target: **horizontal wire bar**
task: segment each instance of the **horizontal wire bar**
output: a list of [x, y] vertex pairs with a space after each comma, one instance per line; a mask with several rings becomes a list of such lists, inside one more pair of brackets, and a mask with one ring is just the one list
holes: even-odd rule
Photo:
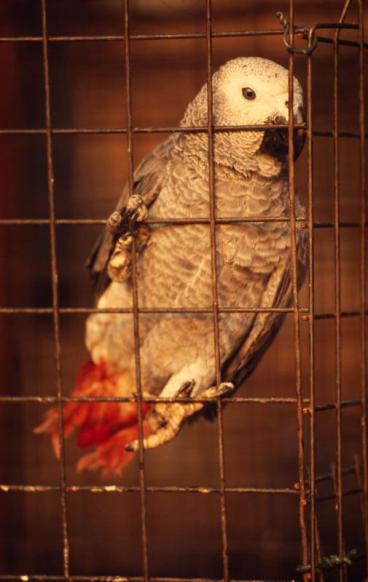
[[[130, 129], [132, 133], [191, 133], [208, 133], [207, 126], [181, 126], [147, 127], [138, 127]], [[287, 129], [287, 125], [283, 124], [249, 124], [245, 125], [226, 125], [214, 126], [214, 131], [220, 132], [261, 131], [275, 129]], [[127, 128], [52, 128], [51, 131], [54, 134], [93, 134], [127, 133]], [[0, 134], [17, 133], [46, 133], [47, 130], [43, 128], [0, 128]], [[296, 128], [303, 129], [307, 126], [303, 123], [295, 125]]]
[[[139, 486], [125, 486], [112, 484], [110, 485], [66, 485], [65, 489], [67, 493], [78, 493], [82, 492], [97, 493], [133, 493], [141, 491]], [[150, 493], [197, 493], [205, 495], [210, 494], [221, 494], [221, 489], [213, 487], [189, 486], [146, 486], [146, 491]], [[285, 495], [299, 495], [298, 488], [267, 488], [245, 487], [225, 487], [225, 493], [238, 494]], [[7, 484], [0, 484], [0, 493], [37, 493], [60, 492], [60, 486], [56, 485], [29, 485]], [[348, 496], [362, 493], [362, 488], [355, 488], [343, 492], [342, 496]], [[317, 503], [336, 499], [335, 494], [321, 496], [316, 498]]]
[[[60, 42], [64, 43], [73, 42], [119, 42], [124, 41], [126, 35], [53, 35], [48, 37], [48, 42]], [[177, 40], [206, 39], [206, 33], [198, 32], [190, 32], [186, 33], [136, 34], [129, 35], [129, 40]], [[277, 29], [266, 29], [264, 30], [234, 31], [211, 31], [211, 37], [216, 38], [258, 37], [261, 36], [280, 36], [284, 34], [283, 30]], [[38, 43], [42, 42], [42, 36], [30, 35], [24, 35], [22, 36], [0, 36], [0, 43], [22, 43], [33, 42]], [[360, 48], [360, 42], [347, 39], [339, 39], [339, 45]], [[333, 44], [333, 39], [322, 35], [316, 35], [317, 41], [322, 43]], [[307, 31], [304, 27], [294, 31], [295, 34], [302, 35]], [[364, 43], [364, 48], [368, 49], [368, 43]]]
[[[363, 488], [356, 488], [341, 493], [341, 497], [345, 497], [363, 493]], [[336, 501], [336, 494], [332, 494], [330, 495], [323, 496], [319, 497], [316, 497], [316, 502], [320, 503], [333, 500]]]
[[[265, 223], [290, 223], [290, 217], [256, 217], [237, 217], [217, 218], [215, 223], [220, 224]], [[147, 219], [144, 224], [161, 225], [180, 225], [209, 224], [209, 219], [200, 217], [196, 218], [178, 218], [156, 219]], [[0, 226], [6, 226], [49, 225], [50, 221], [48, 218], [0, 218]], [[62, 218], [54, 220], [56, 225], [106, 225], [107, 220], [100, 218]], [[325, 229], [334, 228], [335, 223], [326, 221], [317, 221], [313, 223], [313, 228], [320, 229]], [[342, 228], [361, 228], [362, 224], [357, 221], [343, 221], [338, 224]], [[296, 218], [296, 221], [306, 228], [310, 227], [307, 219], [303, 218]], [[365, 227], [368, 227], [368, 223], [366, 223]]]
[[[98, 493], [122, 493], [139, 492], [141, 487], [137, 486], [105, 485], [67, 485], [65, 489], [69, 493], [87, 492]], [[212, 494], [221, 494], [220, 488], [209, 487], [181, 486], [146, 486], [146, 491], [153, 493], [189, 493]], [[298, 495], [298, 491], [293, 488], [266, 488], [244, 487], [226, 487], [224, 492], [236, 494], [265, 494]], [[60, 491], [60, 486], [56, 485], [28, 485], [0, 484], [0, 493], [16, 492], [29, 493], [41, 493], [53, 491]]]
[[[339, 39], [338, 44], [342, 46], [348, 46], [358, 48], [359, 43], [356, 41], [354, 41], [346, 39]], [[324, 43], [327, 44], [333, 44], [333, 39], [326, 37], [318, 35], [316, 37], [318, 42]], [[364, 43], [364, 48], [368, 50], [368, 43]]]
[[[103, 576], [76, 576], [72, 575], [67, 581], [90, 582], [144, 582], [144, 577], [135, 577]], [[45, 580], [55, 582], [65, 582], [65, 577], [53, 575], [0, 575], [0, 580], [5, 580], [8, 582], [12, 580], [15, 582], [41, 582]], [[150, 576], [150, 581], [155, 582], [223, 582], [223, 579], [191, 578], [159, 578]], [[295, 582], [295, 579], [282, 580], [269, 580], [266, 582]], [[231, 582], [258, 582], [253, 579], [249, 580], [238, 580], [232, 579]]]
[[[335, 312], [328, 312], [326, 313], [316, 313], [314, 319], [316, 320], [320, 320], [333, 319], [337, 316]], [[361, 315], [361, 311], [357, 310], [351, 310], [347, 311], [341, 311], [340, 314], [341, 318], [357, 317]], [[367, 309], [366, 314], [368, 314], [368, 310]]]
[[38, 128], [1, 128], [0, 131], [0, 136], [3, 135], [19, 135], [38, 134], [45, 135], [46, 133], [46, 129]]
[[[179, 314], [212, 314], [211, 308], [182, 308], [178, 307], [174, 308], [170, 307], [158, 308], [146, 308], [140, 307], [138, 313], [154, 315]], [[105, 314], [109, 313], [114, 314], [132, 314], [132, 308], [124, 308], [72, 307], [60, 307], [59, 312], [63, 314], [80, 314], [101, 313]], [[219, 307], [219, 312], [224, 313], [289, 313], [294, 311], [290, 308], [274, 307], [265, 308]], [[0, 314], [46, 314], [53, 313], [52, 308], [10, 307], [0, 307]], [[300, 308], [298, 313], [306, 314], [308, 309], [305, 308]]]
[[[334, 474], [330, 472], [331, 473], [324, 474], [317, 477], [316, 478], [316, 482], [321, 482], [331, 480], [335, 479], [334, 478]], [[345, 476], [356, 473], [356, 467], [354, 466], [350, 466], [352, 467], [347, 467], [342, 470], [342, 475]]]
[[[225, 397], [221, 399], [223, 403], [229, 404], [233, 403], [240, 404], [290, 404], [295, 405], [296, 401], [295, 397], [237, 397]], [[97, 397], [75, 396], [62, 396], [60, 400], [64, 403], [137, 403], [137, 398], [134, 396], [121, 396], [111, 397], [105, 396]], [[52, 404], [58, 401], [55, 396], [25, 395], [0, 395], [0, 403], [29, 403]], [[172, 397], [168, 398], [151, 396], [142, 396], [142, 402], [149, 403], [179, 403], [183, 404], [190, 403], [200, 403], [204, 404], [216, 402], [216, 398], [202, 398], [199, 396], [194, 398]], [[362, 406], [362, 401], [358, 399], [352, 400], [345, 400], [340, 403], [341, 408], [357, 407]], [[336, 409], [337, 403], [323, 403], [315, 407], [315, 412], [321, 412]], [[310, 402], [309, 398], [303, 398], [303, 405], [306, 407], [302, 410], [306, 414], [310, 412], [308, 407]]]
[[[236, 217], [216, 218], [216, 224], [253, 223], [281, 223], [290, 222], [290, 217], [263, 217], [256, 216], [252, 217]], [[183, 225], [210, 224], [209, 218], [203, 217], [193, 217], [187, 218], [184, 217], [180, 218], [146, 219], [143, 224], [160, 225]], [[106, 224], [106, 219], [56, 219], [56, 224], [67, 225], [97, 225]], [[0, 225], [4, 225], [49, 224], [49, 219], [13, 219], [0, 219]], [[307, 224], [304, 218], [299, 218], [298, 223]], [[361, 225], [357, 221], [355, 225]]]
[[[169, 133], [173, 132], [182, 133], [208, 133], [208, 127], [203, 125], [198, 125], [194, 126], [169, 126], [147, 127], [132, 127], [131, 132], [134, 133]], [[260, 124], [228, 125], [224, 124], [220, 125], [214, 125], [213, 130], [218, 133], [225, 132], [258, 131], [281, 129], [286, 129], [289, 127], [285, 124], [276, 124], [270, 123], [268, 124]], [[72, 133], [81, 131], [87, 133], [96, 131], [111, 132], [127, 132], [127, 128], [103, 128], [99, 129], [91, 128], [54, 128], [52, 133]], [[306, 129], [306, 124], [304, 123], [295, 124], [295, 129]], [[356, 134], [357, 138], [360, 134]]]
[[[361, 406], [363, 405], [362, 401], [358, 399], [353, 399], [355, 400], [351, 400], [341, 401], [340, 406], [340, 408], [345, 408]], [[316, 405], [315, 410], [317, 412], [325, 411], [330, 410], [335, 410], [339, 407], [337, 403], [328, 403], [326, 404]]]
[[[323, 222], [315, 222], [313, 223], [313, 227], [317, 229], [332, 228], [335, 226], [334, 223], [325, 221]], [[344, 221], [339, 223], [339, 227], [342, 228], [357, 228], [358, 222], [352, 221]], [[366, 227], [368, 227], [368, 223], [366, 223]], [[362, 226], [360, 222], [360, 227]]]
[[[220, 400], [225, 403], [258, 404], [295, 404], [297, 399], [290, 397], [225, 397]], [[60, 399], [65, 403], [71, 402], [78, 403], [104, 403], [108, 402], [115, 403], [137, 403], [137, 399], [135, 396], [97, 397], [71, 396], [64, 396]], [[0, 395], [0, 402], [5, 403], [56, 403], [58, 399], [54, 396], [49, 396], [31, 395], [27, 396], [5, 395]], [[216, 398], [202, 398], [198, 397], [194, 398], [170, 397], [170, 398], [150, 396], [142, 396], [142, 402], [151, 403], [179, 403], [183, 404], [188, 403], [207, 403], [216, 402]], [[303, 399], [306, 406], [309, 402], [309, 399]]]
[[[350, 138], [354, 138], [358, 139], [360, 134], [358, 132], [346, 131], [342, 131], [340, 130], [337, 135], [341, 138], [341, 137]], [[313, 136], [318, 137], [333, 137], [333, 132], [328, 130], [314, 130], [312, 133]], [[368, 138], [368, 133], [367, 136]]]
[[[109, 308], [87, 307], [60, 307], [59, 312], [64, 315], [77, 314], [107, 313], [118, 314], [132, 314], [132, 309], [128, 308]], [[158, 315], [175, 314], [211, 314], [211, 309], [201, 308], [142, 308], [138, 309], [140, 314]], [[46, 315], [54, 313], [51, 307], [10, 307], [2, 306], [0, 309], [0, 315]], [[235, 314], [246, 313], [290, 313], [294, 311], [290, 308], [240, 308], [232, 308], [219, 307], [219, 313], [231, 313]], [[334, 319], [336, 315], [334, 312], [316, 313], [313, 319], [318, 320]], [[361, 311], [357, 310], [352, 310], [348, 311], [341, 311], [340, 315], [343, 318], [357, 317], [361, 315]], [[310, 315], [307, 308], [299, 308], [298, 311], [302, 320], [309, 321]], [[368, 309], [366, 313], [368, 316]]]
[[[128, 130], [124, 127], [106, 128], [82, 128], [52, 128], [51, 133], [57, 135], [75, 135], [126, 134]], [[208, 129], [204, 126], [185, 127], [179, 126], [165, 126], [163, 127], [138, 127], [132, 128], [131, 132], [137, 134], [174, 133], [207, 133]], [[215, 126], [213, 129], [215, 133], [228, 132], [253, 131], [259, 131], [281, 129], [287, 129], [287, 126], [280, 124], [259, 125]], [[46, 129], [41, 128], [0, 128], [0, 135], [46, 134]], [[348, 138], [360, 139], [360, 135], [358, 132], [346, 131], [339, 131], [338, 136]], [[314, 130], [311, 134], [317, 137], [333, 137], [333, 132], [328, 130]], [[295, 124], [295, 128], [303, 129], [307, 129], [306, 124]]]
[[[119, 35], [53, 35], [48, 37], [49, 42], [89, 42], [104, 41], [109, 42], [114, 41], [119, 42], [125, 40], [125, 34]], [[133, 34], [129, 35], [129, 40], [173, 40], [206, 38], [206, 34], [201, 32], [188, 32], [186, 33], [171, 33]], [[210, 36], [222, 38], [228, 36], [232, 37], [247, 36], [261, 36], [265, 35], [276, 36], [281, 36], [284, 32], [279, 29], [272, 29], [252, 31], [246, 31], [212, 32]], [[31, 36], [4, 36], [0, 37], [0, 42], [42, 42], [42, 37], [33, 35]]]

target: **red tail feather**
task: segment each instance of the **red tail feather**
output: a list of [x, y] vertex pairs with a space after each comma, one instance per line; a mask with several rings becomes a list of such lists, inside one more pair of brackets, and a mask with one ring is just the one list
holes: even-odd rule
[[[104, 402], [92, 403], [68, 402], [63, 409], [64, 435], [68, 438], [76, 429], [77, 433], [77, 446], [81, 449], [95, 446], [95, 450], [83, 456], [77, 464], [78, 470], [91, 469], [101, 469], [103, 474], [114, 473], [119, 474], [132, 457], [131, 453], [126, 452], [124, 446], [129, 442], [137, 438], [138, 430], [137, 426], [138, 420], [137, 403]], [[103, 361], [97, 365], [90, 361], [81, 366], [77, 378], [74, 396], [97, 398], [112, 398], [121, 394], [121, 383], [125, 378], [110, 371]], [[59, 457], [60, 442], [59, 435], [59, 423], [58, 412], [56, 408], [52, 408], [46, 413], [44, 422], [35, 429], [35, 433], [45, 433], [50, 434], [55, 454]], [[147, 413], [149, 406], [143, 405], [143, 416]], [[149, 432], [144, 422], [145, 433]]]

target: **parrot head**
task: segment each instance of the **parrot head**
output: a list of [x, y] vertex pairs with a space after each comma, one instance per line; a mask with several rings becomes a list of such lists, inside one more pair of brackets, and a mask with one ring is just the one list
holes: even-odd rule
[[[258, 57], [240, 57], [229, 61], [222, 66], [213, 74], [212, 83], [213, 105], [213, 121], [216, 126], [267, 125], [287, 125], [289, 116], [288, 69], [270, 60]], [[253, 155], [259, 152], [268, 154], [279, 159], [285, 159], [288, 152], [288, 130], [279, 128], [259, 131], [228, 132], [223, 142], [228, 152], [230, 147], [235, 156], [244, 155]], [[207, 85], [204, 85], [196, 97], [188, 107], [183, 120], [184, 125], [205, 125], [207, 121]], [[294, 123], [299, 124], [304, 122], [302, 86], [294, 76], [293, 101]], [[295, 158], [299, 155], [304, 144], [304, 129], [294, 129], [294, 144]], [[221, 149], [221, 138], [214, 143]]]

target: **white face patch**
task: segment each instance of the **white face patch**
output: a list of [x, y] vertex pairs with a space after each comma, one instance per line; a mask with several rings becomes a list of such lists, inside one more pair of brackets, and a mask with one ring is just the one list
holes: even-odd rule
[[[228, 63], [220, 70], [214, 84], [214, 90], [219, 97], [215, 102], [216, 107], [215, 114], [219, 123], [234, 125], [263, 124], [278, 116], [288, 119], [288, 70], [276, 63], [262, 59], [250, 57], [237, 59]], [[303, 103], [302, 90], [298, 81], [294, 78], [294, 109], [295, 115]], [[251, 89], [255, 94], [255, 99], [247, 99], [242, 92], [246, 88]]]

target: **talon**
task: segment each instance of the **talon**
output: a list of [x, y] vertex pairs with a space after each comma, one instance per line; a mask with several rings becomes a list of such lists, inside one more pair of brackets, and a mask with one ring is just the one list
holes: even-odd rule
[[[166, 403], [156, 404], [150, 411], [146, 419], [153, 432], [143, 439], [142, 445], [145, 450], [157, 447], [171, 440], [177, 435], [187, 418], [203, 408], [203, 403], [182, 403], [178, 402], [172, 403]], [[212, 399], [220, 397], [234, 390], [234, 385], [228, 382], [224, 382], [217, 386], [209, 388], [202, 393], [201, 397]], [[179, 398], [190, 397], [196, 382], [192, 379], [182, 384], [175, 396]], [[125, 445], [125, 449], [129, 452], [138, 452], [140, 444], [138, 439]]]
[[230, 382], [220, 383], [219, 388], [217, 394], [217, 396], [222, 396], [233, 391], [235, 388], [234, 384]]
[[122, 283], [125, 282], [130, 275], [131, 267], [131, 248], [133, 240], [131, 233], [126, 233], [120, 237], [117, 242], [113, 253], [109, 261], [107, 269], [109, 277], [114, 281]]
[[135, 222], [141, 222], [146, 219], [148, 214], [148, 210], [144, 202], [143, 198], [139, 195], [135, 194], [130, 197], [127, 204], [126, 209], [126, 214], [129, 219]]
[[223, 383], [220, 383], [219, 387], [215, 386], [211, 387], [206, 390], [200, 395], [201, 397], [210, 398], [212, 399], [221, 397], [230, 392], [233, 391], [235, 387], [234, 384], [227, 382]]
[[139, 207], [131, 214], [131, 216], [130, 217], [132, 221], [137, 222], [142, 222], [146, 220], [148, 215], [148, 211], [147, 206], [143, 205]]
[[177, 393], [177, 397], [191, 397], [193, 389], [194, 389], [195, 385], [195, 381], [193, 378], [192, 380], [185, 382], [179, 389]]
[[122, 251], [112, 255], [107, 267], [107, 271], [110, 278], [114, 281], [122, 283], [126, 281], [130, 275], [131, 267], [131, 258], [130, 254], [126, 251]]
[[126, 252], [126, 250], [130, 250], [132, 246], [133, 242], [133, 235], [129, 232], [127, 232], [119, 238], [115, 246], [114, 254], [117, 253], [122, 252]]
[[123, 219], [121, 213], [118, 211], [114, 211], [109, 217], [107, 221], [106, 226], [107, 230], [112, 234], [116, 234], [121, 224]]
[[144, 203], [142, 196], [138, 194], [132, 194], [129, 198], [126, 205], [126, 210], [129, 211], [133, 211], [135, 210]]

